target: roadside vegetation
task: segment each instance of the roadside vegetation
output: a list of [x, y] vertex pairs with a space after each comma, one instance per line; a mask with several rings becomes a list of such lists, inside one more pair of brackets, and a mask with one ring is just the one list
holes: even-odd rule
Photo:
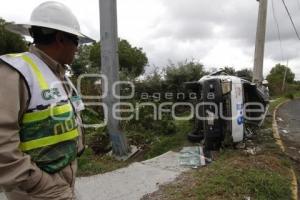
[[[281, 67], [286, 70], [285, 66], [280, 65], [280, 70], [274, 70], [278, 68], [277, 64], [268, 76], [270, 92], [273, 101], [270, 106], [270, 110], [263, 127], [257, 131], [253, 137], [246, 143], [246, 147], [242, 148], [229, 147], [218, 152], [214, 152], [213, 162], [208, 166], [185, 173], [173, 183], [161, 187], [159, 191], [144, 197], [144, 199], [174, 200], [181, 199], [201, 199], [205, 200], [236, 199], [288, 200], [292, 199], [290, 167], [293, 165], [276, 144], [272, 134], [272, 119], [271, 114], [276, 105], [283, 101], [297, 97], [300, 90], [300, 83], [294, 80], [294, 76], [292, 70], [287, 70], [288, 77], [284, 88], [280, 87], [283, 79]], [[170, 150], [179, 151], [182, 147], [191, 145], [186, 138], [187, 133], [193, 128], [193, 121], [177, 121], [171, 118], [168, 113], [164, 113], [161, 120], [153, 120], [153, 110], [148, 107], [140, 109], [140, 118], [121, 122], [121, 128], [126, 135], [130, 144], [136, 146], [141, 150], [135, 156], [124, 162], [116, 160], [112, 157], [106, 155], [110, 145], [105, 129], [87, 129], [87, 150], [79, 160], [79, 176], [87, 176], [110, 171], [127, 166], [133, 162], [148, 159], [162, 154]], [[190, 61], [186, 61], [177, 64], [171, 63], [162, 70], [156, 69], [151, 74], [145, 75], [141, 78], [128, 78], [136, 75], [128, 76], [120, 71], [120, 77], [124, 80], [133, 81], [135, 86], [135, 97], [127, 101], [134, 104], [149, 101], [158, 104], [169, 101], [174, 102], [189, 101], [189, 97], [177, 98], [176, 93], [186, 93], [183, 87], [183, 82], [199, 80], [204, 75], [209, 73], [201, 63]], [[227, 74], [239, 76], [251, 81], [252, 77], [252, 70], [244, 69], [237, 71], [232, 67], [224, 67]], [[101, 116], [101, 109], [92, 109], [96, 112], [83, 113], [87, 121], [92, 120], [97, 121]], [[178, 115], [188, 115], [185, 108], [177, 109]], [[90, 92], [94, 92], [90, 82], [83, 86]], [[121, 93], [125, 95], [128, 89], [121, 87]], [[166, 93], [176, 94], [171, 98], [166, 97]], [[147, 99], [142, 95], [147, 92]]]
[[[174, 182], [160, 187], [160, 190], [152, 194], [146, 195], [142, 200], [175, 200], [180, 199], [195, 200], [214, 200], [227, 199], [238, 200], [242, 199], [269, 200], [291, 200], [292, 196], [291, 185], [292, 175], [290, 171], [292, 163], [280, 149], [273, 138], [271, 126], [272, 126], [272, 116], [267, 116], [264, 126], [255, 134], [251, 140], [246, 141], [246, 147], [237, 149], [231, 148], [224, 149], [219, 152], [214, 152], [214, 161], [208, 166], [191, 171], [183, 174]], [[271, 103], [270, 110], [272, 114], [274, 107], [287, 99], [282, 97]]]
[[[185, 173], [173, 183], [161, 187], [159, 191], [144, 197], [144, 199], [174, 200], [179, 199], [200, 199], [209, 200], [232, 199], [291, 200], [291, 176], [289, 170], [292, 164], [276, 144], [271, 129], [272, 119], [271, 114], [276, 106], [287, 99], [300, 98], [300, 82], [295, 80], [295, 74], [286, 66], [278, 64], [274, 66], [267, 78], [271, 95], [273, 100], [270, 106], [270, 110], [263, 127], [257, 131], [250, 140], [246, 141], [246, 146], [241, 148], [227, 147], [218, 152], [213, 152], [213, 162], [208, 166]], [[169, 113], [163, 113], [161, 120], [154, 120], [154, 112], [149, 106], [139, 108], [139, 118], [122, 121], [120, 125], [122, 130], [126, 134], [129, 144], [137, 146], [140, 151], [133, 157], [126, 161], [119, 161], [108, 155], [111, 149], [111, 143], [105, 127], [93, 127], [85, 128], [86, 142], [87, 147], [85, 152], [78, 160], [78, 176], [86, 176], [103, 173], [127, 166], [133, 162], [148, 159], [162, 154], [170, 150], [178, 151], [184, 146], [191, 145], [186, 138], [187, 133], [193, 128], [193, 120], [184, 121], [174, 120]], [[199, 80], [203, 76], [217, 69], [206, 69], [204, 65], [199, 62], [192, 60], [176, 63], [170, 62], [168, 66], [157, 68], [150, 73], [144, 74], [145, 68], [148, 64], [148, 59], [142, 48], [132, 46], [127, 40], [119, 39], [120, 76], [121, 80], [134, 82], [135, 90], [134, 97], [126, 101], [136, 105], [146, 102], [150, 102], [158, 105], [165, 102], [187, 102], [191, 100], [183, 86], [184, 82]], [[83, 45], [79, 47], [79, 52], [72, 67], [69, 72], [76, 86], [79, 77], [83, 74], [100, 73], [100, 50], [101, 44], [98, 42], [90, 45]], [[0, 43], [1, 54], [26, 51], [27, 43], [24, 38], [8, 32], [4, 29], [5, 21], [0, 18], [0, 34], [2, 39]], [[82, 81], [80, 87], [82, 95], [101, 96], [101, 89], [98, 78], [90, 78]], [[98, 107], [89, 106], [81, 115], [85, 124], [99, 124], [104, 117], [102, 109]], [[227, 66], [223, 68], [227, 74], [239, 76], [251, 81], [252, 77], [252, 71], [246, 68], [239, 70]], [[187, 108], [181, 107], [175, 110], [178, 116], [188, 116]], [[126, 96], [131, 90], [122, 85], [121, 94]], [[85, 103], [91, 102], [98, 103], [102, 100], [97, 96], [94, 100], [84, 99]], [[286, 74], [285, 83], [283, 84], [284, 74]]]

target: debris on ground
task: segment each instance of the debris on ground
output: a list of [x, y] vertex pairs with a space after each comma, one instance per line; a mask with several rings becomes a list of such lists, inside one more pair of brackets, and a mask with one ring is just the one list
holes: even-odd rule
[[243, 151], [248, 155], [255, 155], [262, 150], [260, 147], [250, 147], [252, 148], [248, 147], [247, 148], [247, 149]]
[[245, 149], [246, 147], [246, 143], [245, 142], [242, 142], [238, 143], [235, 147], [238, 149]]
[[277, 117], [277, 121], [283, 121], [283, 119], [279, 117]]
[[288, 132], [288, 131], [284, 129], [281, 131], [285, 134], [289, 133]]
[[289, 149], [293, 150], [297, 150], [297, 148], [292, 146], [291, 146], [287, 148], [289, 148]]
[[202, 146], [192, 146], [190, 147], [184, 147], [180, 152], [179, 160], [180, 164], [180, 165], [189, 167], [196, 168], [207, 165], [207, 164], [212, 162], [212, 160], [211, 153], [207, 151], [206, 152]]

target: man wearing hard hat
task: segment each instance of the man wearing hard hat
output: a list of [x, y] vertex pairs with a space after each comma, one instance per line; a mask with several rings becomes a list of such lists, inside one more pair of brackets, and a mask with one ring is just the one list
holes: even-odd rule
[[76, 169], [76, 158], [83, 150], [81, 123], [79, 112], [85, 108], [75, 88], [65, 75], [66, 65], [71, 64], [74, 58], [78, 43], [92, 42], [93, 40], [82, 34], [77, 19], [69, 9], [63, 4], [51, 1], [43, 3], [32, 11], [30, 22], [26, 24], [10, 24], [6, 28], [13, 32], [32, 36], [33, 42], [28, 52], [16, 54], [9, 54], [0, 56], [0, 92], [1, 96], [0, 103], [0, 184], [9, 200], [40, 200], [47, 199], [56, 200], [74, 199], [74, 185]]
[[267, 80], [263, 80], [262, 83], [262, 89], [265, 95], [267, 100], [269, 100], [269, 94], [268, 81]]

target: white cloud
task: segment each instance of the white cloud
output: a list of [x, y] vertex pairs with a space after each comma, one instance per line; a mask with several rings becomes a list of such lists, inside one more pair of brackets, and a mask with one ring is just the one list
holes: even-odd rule
[[[150, 66], [155, 65], [161, 67], [167, 65], [169, 60], [175, 62], [182, 61], [186, 59], [193, 59], [198, 60], [208, 67], [228, 66], [232, 66], [238, 69], [242, 67], [252, 68], [253, 62], [258, 6], [258, 2], [253, 0], [243, 1], [229, 0], [225, 1], [219, 0], [126, 0], [118, 0], [118, 31], [120, 37], [126, 39], [133, 45], [143, 48], [149, 58]], [[288, 57], [292, 71], [296, 72], [296, 78], [300, 80], [300, 58], [298, 58], [298, 53], [300, 49], [300, 43], [297, 39], [287, 15], [281, 2], [273, 0], [275, 10], [279, 25], [282, 42], [283, 54], [283, 60], [280, 51], [276, 25], [273, 18], [271, 6], [272, 1], [270, 0], [269, 3], [266, 40], [264, 74], [267, 74], [271, 68], [277, 63], [281, 62], [285, 64]], [[65, 4], [72, 9], [78, 18], [83, 32], [99, 41], [100, 36], [99, 29], [99, 9], [98, 0], [60, 0]], [[0, 16], [9, 21], [23, 22], [28, 20], [32, 9], [45, 0], [29, 0], [23, 1], [11, 0], [2, 2]], [[294, 20], [296, 27], [300, 27], [300, 7], [299, 2], [295, 1], [286, 1]]]

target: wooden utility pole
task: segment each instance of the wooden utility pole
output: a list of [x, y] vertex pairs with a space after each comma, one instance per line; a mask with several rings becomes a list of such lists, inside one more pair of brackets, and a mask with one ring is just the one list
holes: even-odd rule
[[[108, 89], [107, 94], [103, 99], [103, 103], [107, 105], [108, 109], [108, 115], [107, 124], [108, 132], [110, 136], [112, 142], [113, 154], [119, 157], [127, 156], [130, 150], [126, 137], [121, 131], [119, 125], [119, 120], [113, 116], [113, 105], [119, 104], [120, 99], [113, 94], [113, 84], [119, 81], [119, 69], [118, 46], [117, 19], [117, 4], [116, 0], [99, 0], [100, 12], [100, 35], [101, 41], [101, 74], [107, 77], [107, 81], [102, 82], [102, 90]], [[117, 87], [115, 92], [119, 97], [120, 91], [119, 86]], [[120, 113], [116, 113], [116, 116], [120, 116]], [[107, 84], [107, 87], [104, 86]]]
[[263, 70], [264, 52], [265, 40], [266, 26], [267, 12], [267, 8], [268, 0], [256, 0], [259, 1], [259, 10], [257, 28], [256, 36], [255, 53], [254, 61], [253, 78], [253, 82], [259, 85], [261, 85], [261, 84], [263, 80]]

